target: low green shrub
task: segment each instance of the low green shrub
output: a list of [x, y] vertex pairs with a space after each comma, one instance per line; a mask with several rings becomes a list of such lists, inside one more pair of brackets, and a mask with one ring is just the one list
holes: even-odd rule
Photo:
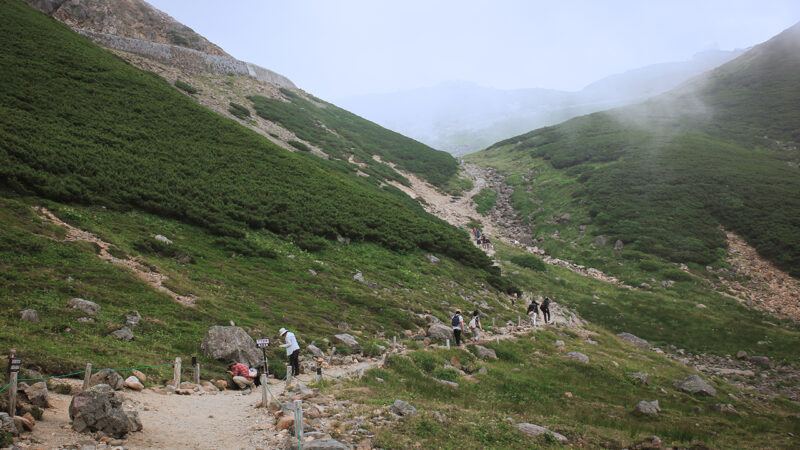
[[694, 280], [694, 277], [690, 274], [679, 269], [667, 269], [660, 272], [662, 277], [666, 278], [666, 279], [678, 282], [690, 282]]
[[180, 80], [176, 80], [174, 84], [176, 87], [190, 94], [196, 94], [198, 91], [198, 89], [192, 86], [187, 83]]
[[63, 395], [69, 395], [72, 393], [72, 389], [70, 385], [66, 384], [59, 384], [54, 387], [53, 391], [56, 393]]
[[510, 261], [513, 263], [526, 268], [539, 271], [546, 271], [546, 265], [541, 259], [534, 255], [530, 254], [524, 254], [522, 255], [515, 255], [510, 258]]
[[251, 117], [251, 113], [249, 109], [243, 106], [233, 102], [228, 103], [230, 107], [228, 110], [231, 114], [243, 120], [247, 119], [247, 118]]
[[311, 150], [307, 145], [302, 142], [295, 140], [289, 140], [288, 143], [290, 145], [301, 151], [308, 152], [312, 151]]

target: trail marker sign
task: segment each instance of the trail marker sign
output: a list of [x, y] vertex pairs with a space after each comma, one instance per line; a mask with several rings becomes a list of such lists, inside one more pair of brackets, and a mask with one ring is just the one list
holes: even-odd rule
[[20, 370], [22, 362], [21, 359], [17, 358], [11, 358], [9, 361], [9, 372], [17, 372]]
[[269, 347], [270, 341], [268, 338], [259, 338], [261, 339], [256, 339], [256, 343], [259, 349], [260, 348], [265, 348]]

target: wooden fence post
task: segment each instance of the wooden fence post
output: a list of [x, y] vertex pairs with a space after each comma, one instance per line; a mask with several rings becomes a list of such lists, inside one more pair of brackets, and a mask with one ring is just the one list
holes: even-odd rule
[[10, 384], [8, 397], [9, 399], [9, 415], [13, 418], [16, 414], [16, 406], [17, 390], [17, 386], [18, 372], [12, 372], [10, 375]]
[[336, 350], [336, 347], [332, 347], [332, 348], [329, 353], [327, 364], [330, 365], [331, 365], [332, 358]]
[[200, 383], [200, 365], [199, 360], [195, 365], [194, 377], [194, 381], [196, 385], [199, 385]]
[[298, 441], [301, 442], [303, 441], [303, 419], [302, 400], [295, 400], [295, 407], [297, 412], [298, 422], [297, 426], [298, 434], [297, 432]]
[[83, 386], [83, 390], [87, 390], [89, 387], [89, 385], [92, 373], [92, 363], [88, 362], [86, 366], [86, 369], [84, 377]]
[[267, 378], [266, 373], [262, 373], [260, 378], [262, 387], [262, 407], [264, 408], [268, 408], [270, 401], [267, 388]]
[[174, 368], [174, 384], [176, 389], [180, 389], [181, 377], [181, 359], [182, 358], [178, 357], [175, 359]]
[[291, 382], [292, 374], [292, 366], [289, 364], [287, 364], [286, 367], [286, 386], [288, 387]]

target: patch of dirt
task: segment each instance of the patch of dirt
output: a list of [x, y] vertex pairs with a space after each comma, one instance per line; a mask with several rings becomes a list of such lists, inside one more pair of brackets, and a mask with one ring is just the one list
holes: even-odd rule
[[156, 271], [150, 269], [149, 265], [146, 264], [137, 257], [131, 257], [124, 259], [118, 258], [112, 255], [109, 250], [113, 245], [104, 241], [97, 236], [93, 234], [77, 228], [70, 225], [60, 219], [44, 207], [34, 207], [43, 219], [65, 228], [67, 231], [64, 241], [80, 241], [94, 243], [99, 249], [98, 257], [111, 263], [128, 268], [132, 271], [141, 279], [154, 288], [167, 294], [180, 303], [187, 306], [194, 306], [197, 298], [191, 295], [187, 296], [181, 295], [162, 285], [169, 277]]
[[738, 280], [730, 280], [722, 277], [718, 280], [743, 304], [780, 318], [786, 318], [796, 321], [800, 321], [800, 281], [783, 272], [770, 262], [760, 257], [756, 250], [738, 236], [731, 232], [726, 232], [728, 244], [728, 260]]

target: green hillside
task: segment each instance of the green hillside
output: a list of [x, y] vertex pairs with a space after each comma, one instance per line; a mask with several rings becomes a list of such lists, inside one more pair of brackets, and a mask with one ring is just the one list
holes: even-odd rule
[[663, 257], [676, 262], [706, 265], [719, 263], [724, 254], [725, 241], [720, 226], [740, 234], [764, 256], [795, 276], [800, 276], [800, 178], [798, 143], [800, 139], [800, 25], [795, 26], [737, 59], [665, 95], [639, 105], [585, 116], [503, 141], [466, 159], [498, 167], [512, 175], [507, 180], [516, 187], [512, 200], [521, 217], [534, 223], [537, 236], [545, 237], [558, 228], [546, 222], [551, 215], [571, 211], [573, 224], [588, 224], [586, 236], [573, 229], [561, 229], [561, 240], [575, 240], [584, 253], [552, 241], [549, 245], [577, 255], [583, 264], [596, 258], [591, 249], [596, 235], [623, 240], [626, 249]]
[[[17, 1], [2, 1], [0, 72], [0, 167], [0, 179], [6, 188], [55, 200], [108, 206], [121, 210], [134, 208], [198, 225], [219, 235], [242, 238], [251, 230], [265, 229], [288, 237], [304, 249], [320, 249], [337, 236], [379, 243], [389, 249], [407, 251], [419, 248], [452, 256], [465, 264], [490, 270], [490, 261], [452, 227], [428, 214], [392, 187], [381, 189], [317, 164], [314, 160], [280, 149], [259, 135], [196, 104], [156, 76], [134, 68], [60, 24]], [[497, 270], [488, 275], [498, 284]]]

